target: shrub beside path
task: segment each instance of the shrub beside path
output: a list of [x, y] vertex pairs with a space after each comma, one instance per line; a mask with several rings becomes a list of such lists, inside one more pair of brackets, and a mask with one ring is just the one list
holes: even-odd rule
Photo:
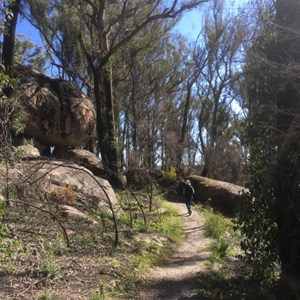
[[204, 236], [204, 217], [203, 213], [194, 210], [191, 216], [188, 215], [186, 207], [184, 203], [172, 203], [178, 210], [180, 216], [184, 223], [184, 239], [173, 255], [165, 265], [158, 267], [153, 267], [149, 273], [141, 287], [140, 292], [135, 299], [145, 300], [156, 299], [156, 300], [161, 299], [171, 300], [196, 299], [197, 292], [201, 287], [200, 275], [203, 275], [203, 273], [208, 272], [204, 264], [209, 255], [209, 246], [211, 239]]

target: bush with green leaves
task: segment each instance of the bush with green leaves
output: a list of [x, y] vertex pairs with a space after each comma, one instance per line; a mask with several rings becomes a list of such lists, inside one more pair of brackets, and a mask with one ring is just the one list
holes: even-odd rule
[[268, 66], [261, 65], [254, 61], [247, 68], [247, 75], [246, 80], [249, 105], [249, 116], [247, 132], [247, 140], [250, 151], [250, 178], [245, 187], [249, 190], [241, 196], [242, 208], [238, 218], [238, 222], [242, 237], [241, 247], [245, 254], [244, 260], [252, 266], [254, 279], [265, 284], [271, 284], [275, 278], [278, 262], [277, 227], [277, 201], [274, 192], [276, 181], [274, 174], [276, 168], [277, 158], [277, 134], [274, 129], [276, 125], [277, 120], [275, 107], [277, 78]]
[[271, 284], [276, 275], [276, 268], [278, 264], [277, 229], [276, 217], [277, 213], [276, 211], [277, 207], [276, 200], [274, 193], [274, 179], [273, 175], [276, 150], [272, 141], [273, 137], [272, 133], [267, 129], [260, 128], [260, 136], [258, 136], [258, 129], [256, 133], [257, 137], [255, 143], [251, 143], [251, 156], [250, 160], [251, 168], [251, 178], [246, 186], [249, 190], [241, 196], [241, 200], [243, 204], [242, 209], [238, 218], [238, 222], [242, 237], [241, 247], [245, 254], [245, 259], [253, 268], [253, 278], [260, 282]]
[[177, 176], [175, 167], [172, 167], [167, 170], [162, 170], [161, 173], [162, 176], [160, 180], [160, 184], [165, 187], [168, 187], [176, 184], [177, 178]]

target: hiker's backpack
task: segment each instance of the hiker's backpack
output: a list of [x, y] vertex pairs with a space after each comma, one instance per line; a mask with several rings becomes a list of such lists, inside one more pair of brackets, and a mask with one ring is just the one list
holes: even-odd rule
[[194, 190], [192, 186], [190, 185], [186, 185], [185, 188], [185, 195], [188, 197], [190, 197], [194, 195]]

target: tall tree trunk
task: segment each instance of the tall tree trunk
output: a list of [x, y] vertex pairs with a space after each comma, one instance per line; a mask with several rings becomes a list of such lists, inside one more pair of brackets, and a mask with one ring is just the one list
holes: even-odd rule
[[183, 172], [183, 157], [184, 145], [187, 132], [188, 114], [190, 106], [191, 93], [191, 89], [194, 82], [188, 82], [187, 87], [187, 92], [186, 99], [184, 107], [184, 113], [183, 118], [180, 135], [177, 148], [177, 171], [176, 169], [177, 174], [182, 174]]
[[128, 167], [128, 161], [126, 161], [126, 157], [128, 159], [129, 148], [128, 129], [129, 120], [128, 119], [128, 111], [129, 110], [125, 109], [124, 114], [124, 120], [123, 125], [124, 123], [123, 130], [121, 125], [119, 125], [120, 130], [121, 134], [120, 138], [122, 139], [122, 149], [124, 149], [120, 155], [120, 164], [121, 170]]
[[136, 107], [135, 98], [133, 94], [131, 98], [132, 110], [132, 114], [133, 118], [132, 123], [132, 143], [134, 153], [136, 150], [137, 152], [137, 120]]
[[12, 17], [6, 16], [5, 25], [5, 27], [7, 31], [3, 38], [2, 57], [2, 63], [5, 67], [6, 73], [11, 76], [11, 67], [13, 66], [14, 58], [15, 37], [15, 33], [17, 24], [17, 21], [20, 9], [20, 1], [22, 0], [15, 0], [9, 5], [8, 10], [12, 13]]
[[112, 87], [111, 73], [109, 68], [103, 68], [98, 70], [95, 70], [93, 75], [94, 79], [94, 90], [96, 106], [97, 120], [97, 128], [98, 142], [99, 148], [103, 162], [113, 171], [118, 173], [118, 158], [116, 142], [115, 135], [115, 123], [113, 106]]
[[105, 148], [104, 146], [105, 155], [108, 161], [108, 164], [111, 170], [118, 173], [118, 157], [117, 144], [115, 130], [115, 118], [113, 101], [112, 84], [112, 71], [111, 66], [107, 65], [102, 69], [103, 75], [103, 84], [105, 96], [106, 118], [106, 126], [107, 130], [106, 134], [104, 138]]
[[101, 86], [101, 78], [96, 70], [93, 71], [94, 92], [95, 101], [96, 109], [96, 129], [97, 133], [98, 149], [99, 153], [100, 151], [101, 157], [103, 162], [108, 165], [108, 160], [106, 156], [106, 152], [104, 150], [104, 138], [105, 134], [103, 118], [103, 114], [102, 102], [101, 100], [103, 96], [102, 97]]

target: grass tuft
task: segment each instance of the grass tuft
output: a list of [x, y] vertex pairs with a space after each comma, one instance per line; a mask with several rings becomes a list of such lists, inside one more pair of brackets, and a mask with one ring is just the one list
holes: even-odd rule
[[206, 237], [210, 237], [216, 239], [218, 238], [225, 233], [228, 227], [228, 223], [222, 215], [215, 213], [211, 210], [205, 210], [204, 215], [205, 213], [205, 219], [204, 232]]

